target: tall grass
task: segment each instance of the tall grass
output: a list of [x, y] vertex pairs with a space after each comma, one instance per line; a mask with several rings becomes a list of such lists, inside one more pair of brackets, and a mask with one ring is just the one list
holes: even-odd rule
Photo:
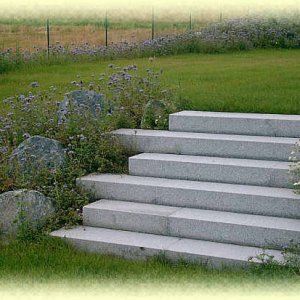
[[[174, 55], [188, 53], [222, 53], [232, 51], [238, 51], [261, 48], [300, 48], [300, 25], [299, 21], [290, 19], [271, 19], [256, 18], [252, 19], [236, 19], [210, 25], [204, 28], [199, 32], [192, 32], [156, 38], [152, 40], [147, 40], [142, 43], [129, 43], [125, 41], [118, 44], [112, 44], [107, 47], [103, 46], [96, 46], [85, 44], [69, 46], [65, 46], [59, 43], [51, 46], [50, 52], [50, 60], [46, 63], [61, 63], [70, 61], [91, 61], [121, 58], [132, 58], [141, 57]], [[11, 60], [11, 70], [18, 65], [20, 53], [15, 53], [9, 50], [1, 52], [0, 70], [6, 71]], [[21, 54], [22, 60], [27, 63], [35, 63], [40, 64], [45, 63], [45, 49], [39, 49], [35, 52], [23, 51]]]

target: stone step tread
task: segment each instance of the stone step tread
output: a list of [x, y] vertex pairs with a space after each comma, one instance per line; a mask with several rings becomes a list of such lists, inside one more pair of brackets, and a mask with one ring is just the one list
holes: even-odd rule
[[300, 232], [300, 220], [294, 219], [284, 218], [265, 216], [218, 211], [187, 208], [182, 208], [167, 206], [121, 201], [103, 199], [85, 206], [85, 209], [91, 210], [112, 211], [122, 213], [129, 213], [147, 215], [154, 215], [169, 218], [174, 218], [192, 220], [237, 225], [270, 229], [275, 229], [289, 231]]
[[[142, 233], [84, 226], [79, 226], [72, 229], [61, 229], [50, 234], [56, 237], [65, 238], [81, 249], [106, 254], [113, 254], [122, 256], [126, 258], [137, 259], [144, 259], [148, 257], [164, 253], [166, 258], [173, 259], [184, 259], [190, 261], [207, 261], [214, 265], [231, 264], [235, 265], [240, 263], [247, 264], [249, 257], [255, 257], [263, 252], [262, 248], [235, 245], [190, 239], [185, 239], [167, 236]], [[282, 255], [280, 251], [274, 250], [267, 250], [266, 253], [273, 256], [277, 261], [282, 261]]]
[[300, 115], [289, 115], [267, 114], [230, 113], [222, 112], [189, 111], [188, 111], [183, 111], [169, 115], [169, 130], [173, 131], [188, 132], [200, 132], [205, 133], [249, 135], [253, 136], [294, 137], [300, 137]]
[[161, 130], [135, 129], [119, 129], [111, 132], [116, 135], [139, 136], [151, 137], [174, 138], [182, 138], [204, 140], [210, 140], [231, 141], [250, 142], [280, 144], [289, 144], [294, 145], [298, 140], [297, 138], [281, 137], [258, 136], [242, 135], [222, 134], [206, 133], [184, 132], [171, 131]]
[[143, 153], [132, 157], [138, 159], [152, 160], [173, 161], [185, 163], [185, 162], [190, 163], [204, 164], [211, 165], [217, 165], [232, 166], [254, 168], [272, 169], [285, 170], [289, 170], [289, 168], [292, 163], [288, 162], [275, 161], [263, 160], [248, 159], [230, 158], [214, 157], [204, 156], [184, 155], [172, 154], [150, 153]]
[[174, 179], [179, 179], [210, 182], [256, 186], [284, 188], [293, 188], [294, 177], [289, 172], [289, 167], [292, 163], [284, 162], [231, 158], [209, 157], [172, 154], [148, 153], [143, 153], [129, 158], [129, 174], [132, 175], [154, 177]]
[[110, 174], [91, 174], [77, 179], [78, 182], [83, 181], [90, 181], [97, 185], [97, 182], [107, 182], [124, 184], [133, 185], [161, 187], [171, 188], [190, 189], [202, 191], [212, 191], [221, 193], [240, 194], [249, 194], [255, 196], [270, 196], [276, 198], [285, 198], [298, 200], [300, 201], [299, 195], [295, 194], [292, 189], [282, 188], [266, 187], [242, 185], [210, 182], [195, 181], [161, 178], [138, 176], [133, 176], [124, 174], [120, 175]]
[[225, 112], [220, 112], [200, 111], [182, 111], [175, 113], [171, 114], [171, 116], [184, 116], [203, 117], [207, 117], [214, 118], [216, 117], [235, 119], [235, 118], [240, 119], [252, 119], [273, 120], [279, 120], [296, 121], [300, 121], [300, 115], [294, 115], [274, 114], [252, 113], [247, 113]]

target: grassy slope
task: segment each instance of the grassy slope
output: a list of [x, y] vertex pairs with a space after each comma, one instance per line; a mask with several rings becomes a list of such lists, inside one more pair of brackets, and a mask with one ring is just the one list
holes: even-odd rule
[[[120, 66], [135, 62], [141, 70], [153, 66], [158, 69], [162, 68], [164, 72], [162, 79], [167, 86], [181, 86], [181, 93], [189, 99], [188, 103], [191, 109], [200, 110], [250, 112], [300, 114], [300, 90], [299, 86], [300, 74], [300, 50], [257, 50], [256, 51], [232, 53], [216, 55], [187, 55], [156, 58], [155, 63], [150, 63], [148, 59], [117, 60], [113, 63]], [[31, 91], [30, 82], [39, 81], [42, 90], [52, 85], [64, 89], [75, 89], [70, 84], [71, 80], [76, 80], [76, 75], [80, 74], [83, 80], [92, 80], [91, 74], [95, 74], [95, 78], [106, 69], [109, 62], [99, 62], [95, 63], [78, 63], [50, 66], [36, 66], [26, 70], [19, 70], [0, 76], [0, 99], [20, 93]]]
[[[199, 287], [232, 286], [240, 286], [270, 288], [290, 286], [295, 283], [299, 289], [299, 276], [283, 270], [278, 271], [263, 269], [254, 271], [230, 270], [209, 270], [203, 267], [192, 265], [187, 266], [183, 264], [176, 266], [157, 261], [145, 262], [129, 262], [113, 258], [79, 253], [61, 243], [50, 240], [40, 244], [0, 246], [0, 289], [8, 280], [14, 283], [43, 282], [48, 282], [52, 280], [71, 280], [97, 284], [108, 281], [116, 285], [126, 283], [141, 284], [148, 282], [163, 284], [168, 283], [178, 285], [187, 288], [190, 283]], [[189, 97], [191, 106], [196, 109], [296, 113], [300, 114], [299, 99], [299, 88], [300, 70], [298, 64], [300, 57], [300, 51], [272, 51], [268, 50], [232, 54], [216, 55], [188, 55], [175, 57], [159, 58], [155, 61], [155, 68], [163, 68], [166, 83], [176, 86], [179, 82], [183, 89], [183, 94]], [[29, 83], [36, 80], [41, 84], [41, 88], [46, 88], [53, 84], [63, 89], [66, 85], [70, 87], [69, 81], [76, 79], [76, 74], [81, 74], [84, 80], [90, 80], [92, 72], [96, 75], [104, 71], [108, 62], [102, 63], [87, 63], [45, 67], [36, 67], [30, 70], [21, 70], [0, 76], [0, 98], [30, 90]], [[147, 59], [134, 60], [141, 69], [151, 65]], [[114, 61], [119, 65], [125, 65], [130, 61]]]

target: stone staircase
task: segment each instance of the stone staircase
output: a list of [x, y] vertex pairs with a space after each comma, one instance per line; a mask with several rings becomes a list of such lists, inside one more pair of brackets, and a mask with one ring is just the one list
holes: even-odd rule
[[300, 136], [300, 116], [257, 114], [223, 113], [183, 111], [169, 116], [169, 131], [121, 129], [113, 132], [124, 145], [139, 154], [129, 159], [129, 175], [93, 174], [78, 179], [78, 184], [93, 194], [93, 200], [98, 200], [83, 208], [83, 225], [69, 230], [62, 229], [52, 233], [53, 236], [63, 237], [80, 249], [105, 254], [112, 254], [133, 259], [143, 259], [151, 256], [163, 254], [167, 259], [207, 263], [212, 266], [231, 265], [247, 265], [249, 258], [262, 253], [262, 248], [267, 248], [266, 253], [273, 256], [278, 260], [282, 260], [281, 249], [292, 241], [300, 243], [300, 197], [294, 193], [288, 171], [290, 163], [288, 161], [292, 147]]

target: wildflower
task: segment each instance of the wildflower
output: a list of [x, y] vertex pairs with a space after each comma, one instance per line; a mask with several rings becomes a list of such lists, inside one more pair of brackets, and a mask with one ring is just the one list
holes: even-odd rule
[[33, 82], [32, 81], [31, 86], [35, 88], [39, 87], [39, 83], [37, 82]]
[[125, 80], [130, 81], [132, 77], [131, 76], [130, 74], [126, 74], [125, 76]]
[[27, 139], [31, 137], [32, 136], [28, 133], [24, 133], [23, 136], [24, 139]]

